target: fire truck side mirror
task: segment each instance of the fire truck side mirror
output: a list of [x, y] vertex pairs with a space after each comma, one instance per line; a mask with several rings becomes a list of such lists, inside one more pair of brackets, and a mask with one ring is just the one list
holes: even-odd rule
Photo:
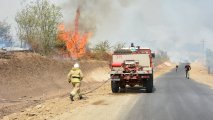
[[153, 59], [154, 57], [155, 59], [155, 53], [151, 53]]

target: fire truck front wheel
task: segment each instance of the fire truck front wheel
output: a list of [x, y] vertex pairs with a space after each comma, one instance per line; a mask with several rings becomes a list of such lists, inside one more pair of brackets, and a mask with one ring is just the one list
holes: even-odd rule
[[119, 89], [119, 82], [117, 81], [111, 81], [111, 88], [113, 93], [118, 93]]

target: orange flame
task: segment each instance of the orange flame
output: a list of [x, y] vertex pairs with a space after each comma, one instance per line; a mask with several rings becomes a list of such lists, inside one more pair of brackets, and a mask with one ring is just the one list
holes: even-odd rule
[[58, 27], [59, 32], [58, 36], [60, 41], [61, 40], [64, 41], [66, 43], [66, 47], [69, 53], [69, 54], [71, 57], [76, 59], [81, 57], [85, 54], [86, 50], [86, 47], [88, 39], [89, 38], [91, 34], [89, 33], [84, 33], [81, 35], [78, 29], [79, 25], [80, 9], [78, 8], [76, 12], [75, 23], [75, 28], [73, 32], [69, 31], [66, 31], [65, 28], [64, 24], [60, 24]]

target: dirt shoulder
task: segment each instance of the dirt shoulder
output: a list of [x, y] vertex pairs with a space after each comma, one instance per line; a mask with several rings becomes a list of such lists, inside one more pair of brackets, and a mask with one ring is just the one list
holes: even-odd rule
[[193, 63], [191, 65], [192, 69], [190, 73], [190, 77], [197, 82], [207, 85], [212, 88], [213, 88], [213, 76], [212, 74], [208, 74], [208, 70], [200, 63], [198, 62]]
[[[127, 93], [123, 94], [122, 93], [118, 94], [112, 94], [111, 92], [110, 81], [105, 84], [99, 83], [99, 85], [91, 87], [94, 88], [101, 86], [98, 89], [92, 92], [85, 95], [84, 94], [85, 99], [83, 100], [77, 100], [73, 102], [71, 102], [67, 96], [65, 97], [59, 97], [54, 99], [48, 100], [36, 106], [33, 106], [26, 109], [20, 112], [9, 115], [4, 117], [3, 119], [6, 120], [27, 120], [25, 119], [32, 120], [45, 120], [43, 119], [50, 120], [71, 120], [69, 119], [78, 120], [84, 120], [86, 117], [88, 120], [93, 119], [101, 119], [118, 120], [117, 115], [121, 112], [128, 112], [132, 106], [130, 106], [135, 104], [133, 103], [136, 102], [138, 98], [137, 94], [141, 94], [134, 91], [128, 91]], [[169, 64], [164, 64], [155, 71], [155, 78], [169, 71], [174, 68], [173, 64], [167, 65]], [[81, 92], [86, 92], [89, 90], [85, 90]], [[99, 75], [101, 79], [103, 76]], [[126, 103], [132, 102], [131, 103], [131, 104], [132, 105]], [[127, 109], [122, 109], [124, 107]]]

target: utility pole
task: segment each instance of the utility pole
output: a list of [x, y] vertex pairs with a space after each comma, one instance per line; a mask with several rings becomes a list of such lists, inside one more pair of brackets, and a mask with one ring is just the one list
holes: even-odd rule
[[202, 50], [203, 54], [202, 52], [203, 56], [203, 63], [205, 66], [205, 45], [206, 41], [204, 39], [200, 42], [202, 42], [202, 46], [203, 52]]
[[203, 40], [201, 41], [202, 43], [203, 49], [203, 53], [205, 50], [205, 42], [207, 41]]

